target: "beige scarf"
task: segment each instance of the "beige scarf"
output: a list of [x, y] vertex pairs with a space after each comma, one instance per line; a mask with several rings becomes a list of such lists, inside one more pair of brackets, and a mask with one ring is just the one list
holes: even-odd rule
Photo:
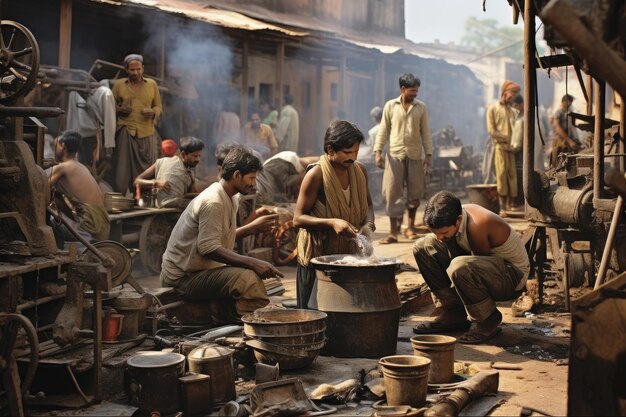
[[[361, 166], [357, 167], [353, 164], [349, 167], [350, 201], [346, 201], [341, 184], [327, 155], [323, 155], [319, 162], [323, 177], [323, 187], [326, 198], [325, 206], [318, 198], [309, 215], [321, 218], [338, 218], [346, 220], [354, 226], [359, 228], [366, 222], [368, 209], [367, 198], [367, 184], [365, 175]], [[308, 266], [311, 259], [318, 256], [338, 254], [353, 254], [357, 252], [356, 242], [352, 239], [348, 239], [336, 235], [333, 229], [319, 230], [309, 230], [301, 228], [298, 234], [297, 246], [298, 252], [298, 261], [301, 265]]]

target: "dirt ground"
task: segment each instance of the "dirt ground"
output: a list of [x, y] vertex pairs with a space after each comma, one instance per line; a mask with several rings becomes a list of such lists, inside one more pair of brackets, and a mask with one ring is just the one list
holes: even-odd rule
[[[504, 317], [501, 334], [483, 345], [456, 345], [455, 359], [474, 369], [490, 370], [492, 362], [496, 362], [519, 366], [522, 370], [499, 370], [499, 391], [496, 397], [484, 399], [474, 405], [483, 405], [475, 412], [481, 415], [506, 416], [520, 415], [523, 406], [539, 410], [550, 415], [567, 415], [567, 384], [570, 317], [558, 303], [541, 308], [537, 306], [523, 317], [514, 317], [511, 312], [511, 302], [498, 304]], [[282, 377], [297, 377], [301, 379], [307, 394], [323, 383], [336, 384], [351, 378], [357, 378], [361, 369], [368, 371], [377, 367], [377, 359], [344, 359], [319, 356], [311, 368], [295, 371], [281, 372]], [[398, 258], [406, 264], [397, 276], [398, 289], [403, 293], [418, 287], [423, 283], [412, 256], [412, 242], [401, 235], [398, 244], [382, 245], [375, 242], [389, 232], [389, 221], [382, 213], [377, 213], [374, 255]], [[412, 327], [415, 322], [427, 319], [433, 308], [427, 305], [401, 318], [397, 347], [397, 354], [413, 354], [409, 338], [413, 336]], [[286, 276], [281, 280], [286, 290], [282, 296], [272, 298], [272, 303], [280, 304], [283, 300], [295, 298], [295, 279], [296, 269], [293, 265], [279, 268]], [[371, 401], [359, 404], [350, 403], [339, 408], [335, 415], [372, 415]], [[519, 232], [529, 226], [524, 220], [511, 220], [512, 227]], [[157, 282], [154, 277], [146, 277], [141, 280], [149, 286]], [[558, 288], [549, 289], [556, 296], [551, 299], [558, 301]], [[453, 337], [462, 333], [452, 333]]]

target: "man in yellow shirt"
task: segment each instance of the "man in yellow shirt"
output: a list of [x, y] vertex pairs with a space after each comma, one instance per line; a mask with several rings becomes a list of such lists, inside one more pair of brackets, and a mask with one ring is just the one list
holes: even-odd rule
[[[399, 78], [401, 95], [385, 104], [374, 148], [376, 166], [383, 168], [382, 151], [387, 144], [389, 150], [385, 159], [382, 190], [386, 203], [387, 214], [390, 218], [390, 235], [380, 240], [381, 244], [396, 243], [405, 208], [408, 212], [408, 225], [405, 235], [411, 239], [417, 238], [415, 223], [416, 212], [424, 193], [424, 178], [431, 164], [432, 152], [432, 142], [427, 109], [425, 103], [416, 99], [421, 82], [416, 76], [406, 73]], [[406, 199], [404, 190], [406, 186]]]
[[500, 100], [489, 107], [486, 114], [487, 130], [494, 144], [494, 162], [497, 190], [500, 200], [500, 216], [506, 217], [506, 210], [515, 209], [514, 201], [518, 194], [517, 177], [515, 165], [515, 157], [514, 153], [510, 148], [513, 127], [516, 116], [515, 111], [511, 108], [512, 100], [520, 91], [520, 86], [512, 81], [508, 80], [502, 84]]
[[276, 154], [278, 148], [278, 144], [275, 137], [272, 129], [269, 125], [262, 123], [258, 111], [251, 114], [249, 122], [243, 127], [242, 137], [246, 145], [258, 151], [264, 159], [266, 159]]
[[160, 141], [155, 128], [155, 124], [162, 112], [161, 98], [156, 81], [144, 77], [143, 56], [136, 54], [132, 54], [125, 57], [124, 64], [128, 77], [116, 80], [112, 90], [116, 103], [117, 118], [116, 151], [114, 156], [115, 174], [114, 186], [118, 192], [126, 193], [135, 178], [154, 163], [160, 154]]

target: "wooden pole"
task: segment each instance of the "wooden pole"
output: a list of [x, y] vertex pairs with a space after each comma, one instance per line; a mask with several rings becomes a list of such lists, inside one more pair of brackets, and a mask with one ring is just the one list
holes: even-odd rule
[[58, 66], [62, 68], [70, 68], [71, 46], [72, 18], [72, 10], [73, 0], [61, 0], [60, 8], [59, 29], [59, 43]]
[[594, 141], [593, 145], [594, 153], [594, 175], [593, 194], [594, 201], [602, 198], [604, 177], [604, 131], [605, 109], [605, 100], [606, 86], [604, 81], [597, 81], [595, 84], [597, 92], [595, 95], [594, 118]]
[[283, 90], [283, 74], [284, 66], [285, 50], [285, 46], [284, 42], [280, 42], [277, 47], [276, 67], [276, 71], [275, 94], [274, 101], [276, 109], [280, 112], [282, 102]]
[[244, 40], [242, 50], [242, 67], [241, 90], [240, 113], [240, 119], [243, 125], [248, 119], [248, 94], [249, 62], [249, 46], [248, 41]]

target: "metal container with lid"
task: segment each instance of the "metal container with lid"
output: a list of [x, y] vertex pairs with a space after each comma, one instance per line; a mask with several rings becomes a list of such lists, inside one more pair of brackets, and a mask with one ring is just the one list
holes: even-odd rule
[[375, 358], [396, 353], [401, 303], [395, 279], [396, 272], [401, 262], [391, 258], [373, 257], [358, 259], [353, 255], [340, 254], [317, 257], [311, 260], [311, 265], [316, 271], [316, 278], [311, 296], [308, 302], [308, 308], [322, 311], [327, 314], [326, 329], [327, 343], [320, 353], [323, 355], [342, 357], [354, 357]]
[[195, 373], [209, 375], [210, 379], [211, 393], [212, 403], [232, 401], [236, 399], [236, 395], [233, 358], [234, 350], [215, 344], [206, 344], [193, 349], [189, 354], [187, 360], [189, 364], [189, 371]]
[[130, 382], [129, 387], [129, 396], [131, 404], [139, 407], [142, 412], [148, 414], [154, 410], [158, 410], [163, 414], [173, 413], [179, 410], [180, 400], [179, 390], [170, 388], [178, 385], [178, 378], [184, 375], [184, 356], [179, 353], [155, 351], [150, 351], [139, 353], [131, 357], [127, 361]]
[[184, 415], [206, 414], [210, 413], [212, 409], [210, 389], [210, 376], [199, 374], [190, 374], [179, 378], [181, 394], [181, 404]]

